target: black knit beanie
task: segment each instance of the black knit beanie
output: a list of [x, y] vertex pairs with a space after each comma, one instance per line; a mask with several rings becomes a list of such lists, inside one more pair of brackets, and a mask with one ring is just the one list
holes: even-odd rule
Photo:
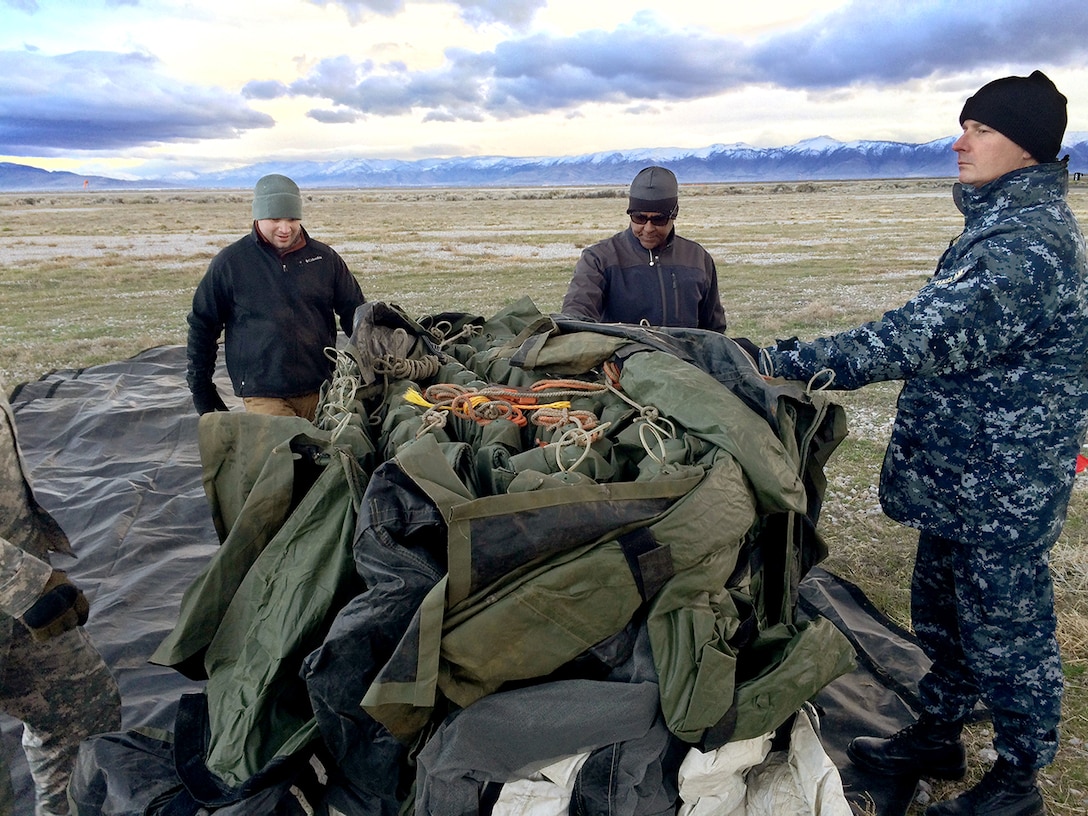
[[1011, 76], [995, 80], [985, 85], [967, 100], [960, 115], [960, 123], [970, 119], [991, 127], [1030, 153], [1037, 162], [1044, 163], [1055, 161], [1059, 152], [1067, 123], [1066, 99], [1047, 76], [1036, 69], [1029, 77]]
[[665, 167], [652, 166], [643, 169], [637, 174], [630, 187], [628, 214], [635, 212], [657, 213], [675, 216], [678, 206], [678, 184], [675, 175]]

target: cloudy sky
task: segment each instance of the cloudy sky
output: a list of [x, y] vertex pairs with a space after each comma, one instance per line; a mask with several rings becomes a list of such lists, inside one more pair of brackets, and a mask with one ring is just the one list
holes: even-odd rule
[[1081, 0], [656, 0], [186, 0], [0, 0], [0, 161], [133, 178], [169, 177], [269, 160], [567, 155], [647, 147], [697, 148], [719, 143], [775, 147], [822, 135], [845, 141], [872, 139], [924, 142], [955, 134], [962, 100], [989, 79], [1043, 69], [1070, 99], [1070, 131], [1088, 131], [1088, 2]]

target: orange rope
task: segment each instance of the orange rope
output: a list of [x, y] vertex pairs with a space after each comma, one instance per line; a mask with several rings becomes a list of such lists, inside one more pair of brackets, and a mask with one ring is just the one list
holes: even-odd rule
[[[426, 388], [423, 394], [405, 395], [412, 403], [434, 409], [444, 409], [457, 416], [481, 424], [487, 424], [497, 419], [507, 419], [519, 427], [525, 427], [528, 423], [526, 412], [533, 411], [533, 423], [541, 427], [554, 428], [571, 423], [584, 430], [596, 427], [598, 419], [591, 411], [571, 410], [569, 400], [555, 400], [556, 396], [565, 392], [592, 392], [605, 390], [605, 386], [580, 380], [540, 380], [527, 390], [504, 386], [488, 386], [478, 389], [447, 383], [434, 384]], [[550, 398], [550, 402], [539, 402], [546, 396]]]
[[612, 388], [617, 391], [621, 390], [620, 379], [620, 370], [618, 365], [612, 361], [607, 361], [602, 365], [602, 370]]

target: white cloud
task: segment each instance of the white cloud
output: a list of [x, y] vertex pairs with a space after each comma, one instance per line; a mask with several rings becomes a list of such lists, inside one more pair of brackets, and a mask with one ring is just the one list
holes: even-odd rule
[[244, 0], [57, 0], [48, 4], [0, 0], [11, 9], [0, 32], [0, 154], [47, 158], [62, 154], [111, 161], [154, 158], [168, 144], [170, 161], [230, 164], [278, 158], [418, 157], [433, 149], [452, 154], [552, 155], [659, 146], [697, 147], [716, 142], [776, 146], [823, 134], [840, 139], [881, 138], [923, 142], [949, 134], [965, 95], [993, 77], [1043, 68], [1070, 97], [1070, 130], [1088, 130], [1088, 43], [1088, 7], [1080, 0], [921, 0], [912, 4], [857, 0], [781, 0], [738, 9], [737, 4], [677, 0], [665, 5], [634, 0]]

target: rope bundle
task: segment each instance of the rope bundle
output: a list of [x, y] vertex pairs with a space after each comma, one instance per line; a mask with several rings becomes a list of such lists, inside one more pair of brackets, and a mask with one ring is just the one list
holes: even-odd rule
[[[582, 430], [593, 429], [599, 421], [595, 414], [589, 411], [571, 409], [570, 400], [563, 397], [603, 392], [607, 387], [577, 380], [543, 380], [525, 389], [506, 386], [490, 386], [475, 388], [444, 383], [428, 386], [422, 394], [416, 389], [408, 389], [404, 398], [411, 403], [428, 409], [428, 413], [444, 411], [461, 418], [485, 425], [498, 419], [506, 419], [523, 428], [530, 422], [539, 427], [557, 428], [570, 423]], [[435, 423], [433, 416], [426, 422]]]

